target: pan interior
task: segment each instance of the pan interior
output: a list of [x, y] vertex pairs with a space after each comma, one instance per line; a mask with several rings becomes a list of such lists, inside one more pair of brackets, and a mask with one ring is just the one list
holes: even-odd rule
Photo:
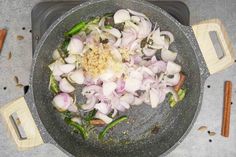
[[[200, 93], [200, 72], [197, 60], [189, 40], [182, 31], [179, 23], [165, 15], [161, 9], [140, 1], [130, 0], [103, 0], [74, 10], [63, 20], [57, 23], [36, 53], [37, 57], [34, 67], [32, 84], [34, 95], [35, 104], [41, 120], [46, 129], [55, 141], [68, 152], [76, 156], [118, 156], [122, 155], [129, 156], [156, 156], [160, 155], [172, 147], [183, 135], [188, 128], [195, 114], [198, 104]], [[106, 13], [114, 12], [121, 8], [129, 8], [144, 13], [150, 18], [153, 23], [157, 23], [161, 30], [167, 30], [173, 32], [176, 41], [171, 45], [171, 49], [178, 52], [178, 56], [177, 60], [182, 66], [182, 70], [187, 77], [185, 84], [187, 91], [186, 98], [174, 108], [170, 108], [167, 100], [154, 109], [147, 105], [135, 106], [123, 114], [128, 115], [129, 119], [127, 123], [123, 123], [114, 128], [108, 135], [105, 142], [98, 142], [93, 133], [88, 141], [82, 140], [79, 134], [73, 134], [71, 129], [66, 125], [58, 113], [52, 107], [51, 102], [53, 97], [48, 89], [48, 85], [50, 72], [48, 66], [52, 61], [52, 51], [63, 41], [64, 37], [63, 33], [70, 28], [81, 19], [87, 19], [93, 17], [100, 16]]]

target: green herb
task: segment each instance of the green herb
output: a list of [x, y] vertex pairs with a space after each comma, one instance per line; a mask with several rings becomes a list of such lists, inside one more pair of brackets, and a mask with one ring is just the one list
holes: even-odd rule
[[105, 28], [108, 29], [112, 29], [113, 28], [112, 25], [106, 25]]
[[72, 117], [72, 115], [70, 111], [64, 111], [66, 112], [61, 112], [62, 115], [64, 119], [67, 118], [71, 119]]
[[92, 120], [94, 117], [97, 111], [95, 109], [91, 111], [90, 111], [84, 119], [84, 120], [88, 122]]
[[52, 73], [50, 76], [49, 87], [51, 92], [55, 94], [58, 94], [60, 91], [58, 83]]
[[177, 103], [178, 102], [183, 100], [186, 94], [186, 91], [188, 90], [184, 89], [180, 89], [178, 92], [178, 98], [179, 98], [177, 102], [175, 100], [172, 94], [169, 99], [169, 103], [171, 107], [174, 107]]
[[66, 38], [60, 47], [60, 49], [61, 49], [63, 53], [61, 53], [59, 52], [61, 56], [62, 58], [63, 56], [63, 58], [68, 56], [68, 50], [67, 49], [70, 42], [70, 40], [68, 37], [67, 40]]
[[112, 128], [123, 121], [127, 119], [127, 116], [123, 116], [115, 120], [110, 123], [100, 132], [98, 137], [100, 140], [103, 139], [107, 132]]
[[74, 128], [74, 129], [79, 131], [83, 139], [87, 139], [89, 135], [87, 130], [81, 125], [75, 122], [73, 122], [70, 118], [66, 118], [64, 119], [66, 123]]
[[67, 32], [66, 31], [65, 36], [70, 36], [70, 37], [78, 33], [83, 29], [84, 29], [85, 25], [86, 27], [86, 22], [84, 21], [82, 21], [78, 23], [74, 26]]

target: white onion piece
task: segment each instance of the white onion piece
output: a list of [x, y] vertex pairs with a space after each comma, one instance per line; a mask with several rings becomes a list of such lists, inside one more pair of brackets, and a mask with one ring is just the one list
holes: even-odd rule
[[114, 23], [116, 24], [124, 22], [130, 20], [130, 15], [128, 11], [123, 9], [118, 10], [116, 13], [115, 12], [113, 19], [114, 17]]
[[167, 62], [168, 61], [174, 61], [176, 59], [177, 55], [177, 53], [175, 52], [173, 52], [167, 49], [163, 48], [161, 52], [161, 57], [163, 60]]
[[141, 105], [144, 101], [143, 97], [136, 97], [135, 96], [134, 101], [131, 105]]
[[133, 93], [138, 90], [140, 89], [142, 82], [141, 80], [132, 78], [127, 78], [125, 82], [125, 90], [128, 92]]
[[123, 93], [125, 90], [125, 84], [124, 80], [120, 79], [117, 80], [117, 85], [116, 92], [119, 93]]
[[122, 97], [121, 95], [120, 101], [123, 101], [129, 104], [132, 104], [134, 101], [134, 95], [129, 93], [124, 94]]
[[156, 63], [152, 64], [149, 66], [147, 67], [151, 70], [152, 70], [153, 73], [158, 73], [167, 71], [166, 70], [166, 63], [163, 61], [156, 61]]
[[139, 16], [131, 16], [131, 21], [135, 23], [139, 23], [141, 20]]
[[83, 96], [93, 95], [95, 93], [100, 93], [102, 91], [102, 87], [95, 85], [89, 85], [91, 86], [87, 86], [83, 88], [82, 93]]
[[77, 70], [75, 71], [70, 73], [68, 77], [68, 78], [71, 82], [79, 84], [83, 84], [85, 80], [85, 78], [82, 70]]
[[117, 85], [115, 82], [104, 82], [103, 85], [102, 89], [103, 87], [103, 94], [106, 96], [108, 96], [112, 94], [115, 89], [116, 89]]
[[151, 76], [154, 76], [155, 74], [156, 73], [152, 73], [154, 72], [150, 69], [144, 66], [141, 67], [141, 71], [144, 75], [145, 73]]
[[59, 67], [62, 72], [66, 74], [74, 70], [75, 68], [75, 64], [63, 64], [59, 66]]
[[78, 108], [75, 104], [71, 104], [68, 108], [68, 111], [76, 113], [77, 111], [78, 113]]
[[180, 79], [180, 75], [181, 74], [177, 73], [173, 75], [173, 78], [169, 78], [168, 76], [164, 76], [164, 81], [168, 84], [166, 85], [173, 86], [177, 85]]
[[122, 105], [125, 109], [129, 109], [130, 107], [130, 106], [127, 102], [123, 101], [120, 101], [120, 105]]
[[69, 106], [73, 103], [73, 99], [68, 95], [70, 94], [65, 93], [61, 93], [57, 95], [53, 98], [53, 99], [52, 103], [55, 108], [59, 111], [62, 112], [67, 110]]
[[153, 88], [150, 90], [150, 100], [152, 108], [156, 108], [159, 103], [159, 91]]
[[130, 9], [127, 9], [131, 14], [136, 16], [143, 17], [147, 19], [149, 18], [144, 14], [139, 12], [137, 12], [135, 11]]
[[96, 104], [97, 99], [96, 98], [95, 96], [90, 96], [92, 97], [87, 98], [87, 100], [86, 104], [84, 104], [80, 107], [84, 110], [85, 110], [89, 111], [93, 109], [95, 104]]
[[100, 112], [107, 115], [107, 113], [108, 115], [111, 110], [111, 106], [108, 104], [102, 102], [100, 103], [95, 104], [94, 108], [98, 110]]
[[114, 97], [111, 102], [112, 108], [122, 112], [123, 112], [127, 109], [122, 105], [121, 106], [120, 99], [119, 101], [118, 97]]
[[157, 50], [153, 49], [145, 48], [143, 48], [143, 52], [145, 56], [151, 57], [151, 56], [155, 55], [155, 54]]
[[68, 79], [64, 78], [60, 81], [59, 86], [59, 87], [62, 92], [69, 93], [73, 92], [75, 89], [67, 80]]
[[115, 76], [115, 73], [111, 70], [109, 69], [107, 70], [103, 73], [101, 74], [99, 78], [101, 81], [105, 81], [105, 82], [114, 80]]
[[112, 48], [110, 52], [112, 56], [115, 61], [120, 62], [122, 61], [122, 57], [118, 49], [114, 48]]
[[65, 58], [65, 61], [70, 64], [71, 64], [75, 63], [77, 59], [76, 55], [69, 55], [69, 56]]
[[80, 117], [73, 117], [71, 120], [74, 122], [79, 123], [77, 124], [82, 124], [82, 121]]
[[109, 33], [117, 38], [120, 38], [121, 37], [121, 33], [118, 29], [114, 28], [110, 29], [105, 29], [103, 30]]
[[115, 47], [119, 47], [121, 43], [122, 39], [121, 41], [121, 37], [120, 39], [119, 37], [113, 45]]
[[131, 28], [129, 29], [128, 29], [122, 32], [121, 46], [127, 48], [129, 48], [131, 43], [136, 40], [137, 36], [137, 33], [135, 29]]
[[161, 31], [160, 34], [161, 36], [164, 35], [168, 37], [169, 39], [169, 44], [170, 44], [174, 41], [174, 37], [172, 33], [168, 31]]
[[141, 18], [141, 20], [139, 24], [139, 27], [138, 38], [142, 38], [141, 39], [145, 38], [150, 34], [152, 26], [152, 23], [150, 21], [146, 20], [143, 18]]
[[181, 70], [181, 66], [171, 61], [168, 61], [167, 63], [166, 74], [171, 75], [173, 75], [180, 72]]
[[54, 76], [55, 80], [59, 82], [62, 78], [59, 76], [56, 75]]
[[52, 58], [55, 60], [62, 58], [61, 57], [59, 52], [56, 48], [53, 52]]
[[48, 66], [52, 72], [54, 76], [59, 76], [63, 74], [63, 73], [60, 68], [61, 65], [63, 65], [63, 62], [61, 60], [57, 60]]
[[67, 50], [68, 50], [70, 54], [81, 54], [84, 46], [82, 41], [80, 39], [76, 38], [71, 38], [70, 42], [67, 48]]
[[163, 36], [162, 38], [160, 34], [160, 30], [158, 27], [158, 29], [154, 31], [151, 37], [152, 41], [153, 39], [154, 44], [162, 46], [165, 45], [165, 39]]
[[103, 17], [99, 22], [98, 26], [100, 27], [104, 27], [105, 17]]
[[107, 124], [111, 123], [113, 120], [113, 119], [102, 113], [98, 111], [95, 115], [94, 117], [102, 120]]

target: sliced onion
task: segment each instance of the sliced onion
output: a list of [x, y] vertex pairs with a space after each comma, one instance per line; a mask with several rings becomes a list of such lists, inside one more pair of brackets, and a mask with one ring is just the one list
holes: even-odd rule
[[130, 20], [130, 15], [128, 11], [124, 9], [121, 9], [117, 11], [114, 15], [114, 23], [116, 24], [124, 22], [128, 20]]
[[76, 113], [77, 111], [78, 113], [78, 108], [75, 104], [71, 104], [68, 108], [68, 111]]
[[59, 111], [62, 112], [67, 110], [69, 106], [73, 103], [73, 99], [68, 95], [70, 94], [65, 93], [61, 93], [57, 95], [53, 98], [53, 99], [52, 103], [55, 108]]
[[131, 28], [129, 29], [128, 29], [122, 32], [122, 36], [123, 34], [121, 41], [122, 39], [121, 44], [121, 46], [127, 48], [129, 48], [131, 46], [132, 42], [136, 40], [137, 36], [137, 33], [135, 29]]
[[165, 46], [165, 40], [164, 39], [166, 38], [162, 37], [161, 37], [160, 33], [160, 29], [158, 27], [158, 29], [154, 31], [151, 37], [152, 41], [153, 39], [154, 44], [159, 45], [160, 45], [162, 48], [164, 44]]
[[142, 82], [141, 80], [132, 78], [127, 78], [125, 82], [125, 90], [129, 92], [133, 93], [138, 90], [140, 89]]
[[120, 39], [119, 37], [113, 45], [115, 47], [119, 47], [121, 43], [122, 39], [121, 41], [121, 37]]
[[168, 37], [169, 39], [169, 44], [170, 44], [174, 41], [174, 37], [172, 33], [168, 31], [161, 31], [160, 34], [161, 36], [164, 35]]
[[85, 80], [85, 78], [82, 70], [77, 70], [69, 74], [68, 78], [69, 80], [70, 81], [74, 83], [81, 84], [83, 84]]
[[149, 18], [144, 14], [139, 12], [137, 12], [135, 11], [130, 9], [127, 9], [131, 14], [136, 16], [143, 17], [147, 19]]
[[168, 84], [166, 85], [173, 86], [177, 85], [180, 79], [180, 75], [181, 74], [177, 73], [175, 74], [174, 74], [172, 78], [167, 77], [169, 76], [164, 76], [164, 81]]
[[120, 62], [122, 61], [122, 57], [118, 49], [114, 48], [112, 48], [110, 52], [112, 56], [115, 61]]
[[145, 48], [143, 48], [143, 52], [145, 56], [151, 57], [151, 56], [155, 55], [155, 54], [157, 50], [153, 49]]
[[153, 88], [150, 90], [150, 100], [152, 108], [156, 108], [159, 103], [159, 91]]
[[139, 16], [131, 16], [131, 21], [135, 23], [139, 23], [141, 20]]
[[95, 118], [101, 119], [102, 120], [107, 124], [111, 123], [113, 119], [102, 113], [98, 111], [95, 115]]
[[163, 61], [156, 61], [155, 63], [150, 65], [150, 66], [147, 67], [151, 70], [152, 70], [153, 73], [158, 73], [167, 71], [166, 70], [166, 68], [167, 64]]
[[75, 68], [75, 64], [63, 64], [59, 66], [59, 67], [62, 72], [66, 74], [74, 70]]
[[104, 82], [103, 85], [103, 94], [106, 96], [108, 96], [112, 94], [115, 89], [116, 89], [117, 85], [115, 82]]
[[120, 105], [122, 105], [125, 109], [129, 109], [130, 107], [130, 106], [127, 102], [123, 101], [120, 101]]
[[176, 58], [177, 57], [177, 53], [171, 51], [167, 49], [163, 48], [161, 52], [161, 57], [164, 61], [168, 62], [166, 61], [174, 61]]
[[171, 61], [168, 61], [167, 64], [166, 74], [171, 75], [173, 75], [180, 72], [181, 70], [181, 66]]
[[114, 28], [110, 29], [105, 29], [103, 30], [109, 33], [117, 38], [120, 38], [121, 37], [121, 33], [118, 29]]
[[53, 52], [52, 58], [55, 60], [62, 58], [61, 57], [59, 52], [56, 48]]
[[110, 105], [106, 103], [100, 102], [102, 103], [99, 103], [95, 104], [94, 108], [96, 109], [100, 112], [107, 115], [108, 114], [110, 113], [111, 109], [111, 105]]
[[131, 105], [141, 105], [144, 101], [143, 97], [136, 97], [135, 96], [134, 101]]
[[142, 38], [141, 39], [145, 38], [150, 34], [152, 26], [152, 23], [149, 21], [143, 18], [141, 18], [141, 20], [139, 24], [139, 27], [138, 38]]
[[75, 63], [77, 59], [76, 55], [69, 55], [69, 56], [65, 58], [65, 61], [70, 64], [71, 64]]
[[120, 101], [127, 102], [125, 103], [132, 104], [134, 101], [134, 95], [129, 93], [124, 94], [122, 97], [121, 95]]
[[125, 90], [125, 83], [123, 79], [119, 79], [118, 81], [117, 79], [117, 85], [116, 92], [119, 94], [124, 92]]
[[114, 109], [112, 114], [112, 118], [114, 118], [117, 114], [118, 113], [117, 109]]
[[105, 17], [103, 17], [99, 22], [98, 26], [100, 27], [104, 27], [105, 19]]
[[99, 93], [102, 92], [102, 87], [101, 87], [97, 85], [92, 85], [84, 87], [82, 91], [82, 95], [88, 97], [95, 94], [95, 93]]
[[81, 54], [84, 46], [82, 41], [80, 39], [76, 38], [71, 38], [70, 42], [67, 48], [67, 50], [68, 50], [70, 54]]
[[169, 93], [171, 93], [172, 94], [175, 101], [177, 102], [179, 98], [178, 99], [178, 95], [177, 92], [172, 88], [174, 87], [167, 87], [165, 90], [166, 94]]
[[86, 104], [85, 104], [80, 107], [84, 110], [90, 111], [90, 110], [94, 109], [94, 105], [96, 104], [97, 100], [95, 96], [92, 96], [88, 98]]
[[115, 73], [111, 70], [109, 69], [107, 70], [103, 73], [100, 75], [99, 79], [102, 81], [108, 82], [109, 81], [113, 81], [115, 77]]
[[59, 87], [62, 92], [69, 93], [73, 92], [75, 89], [67, 80], [68, 79], [64, 78], [60, 81], [59, 86]]

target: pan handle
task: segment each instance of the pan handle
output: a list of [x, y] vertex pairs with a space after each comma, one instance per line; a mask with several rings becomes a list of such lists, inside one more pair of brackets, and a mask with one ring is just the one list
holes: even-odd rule
[[[234, 55], [233, 48], [223, 24], [219, 19], [213, 19], [205, 21], [204, 21], [198, 24], [192, 26], [195, 35], [202, 53], [210, 73], [211, 74], [221, 71], [227, 68], [233, 64], [234, 60]], [[210, 35], [211, 32], [215, 32], [217, 37], [220, 44], [220, 46], [224, 54], [220, 59], [217, 55], [216, 49]]]
[[0, 109], [0, 112], [3, 118], [4, 119], [9, 130], [19, 150], [25, 150], [33, 147], [38, 146], [44, 143], [37, 127], [34, 121], [30, 111], [24, 97], [21, 97], [16, 100], [7, 104]]

